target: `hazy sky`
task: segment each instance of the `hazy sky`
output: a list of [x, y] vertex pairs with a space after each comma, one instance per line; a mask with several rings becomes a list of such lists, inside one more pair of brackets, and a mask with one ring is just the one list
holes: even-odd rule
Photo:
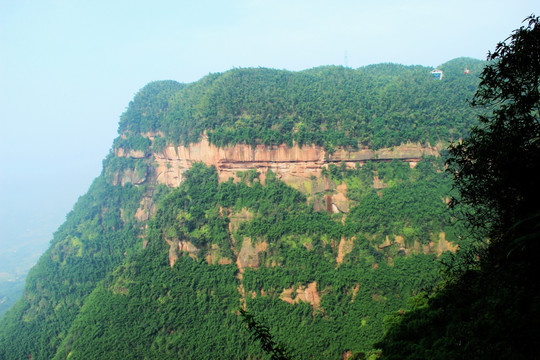
[[152, 80], [170, 79], [190, 83], [211, 72], [222, 72], [234, 67], [267, 67], [299, 70], [321, 65], [336, 64], [354, 67], [383, 62], [435, 66], [457, 57], [465, 56], [484, 59], [488, 51], [520, 25], [522, 20], [532, 13], [540, 14], [540, 1], [461, 1], [391, 1], [387, 0], [353, 1], [336, 0], [328, 1], [246, 1], [164, 1], [0, 0], [0, 257], [15, 244], [38, 241], [46, 245], [78, 197], [83, 194], [101, 169], [101, 161], [108, 152], [116, 133], [118, 118], [139, 88]]

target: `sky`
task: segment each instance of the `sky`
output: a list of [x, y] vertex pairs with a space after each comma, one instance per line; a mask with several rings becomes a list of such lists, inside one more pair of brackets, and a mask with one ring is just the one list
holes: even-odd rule
[[463, 56], [481, 59], [532, 13], [540, 14], [540, 1], [459, 0], [447, 1], [347, 0], [200, 1], [76, 0], [0, 0], [0, 272], [3, 257], [16, 255], [34, 259], [43, 251], [79, 196], [86, 192], [93, 179], [100, 174], [102, 161], [109, 151], [116, 135], [119, 117], [138, 90], [150, 81], [169, 79], [187, 83], [195, 81], [210, 73], [221, 72], [237, 67], [265, 67], [293, 70], [301, 70], [323, 65], [343, 65], [355, 68], [375, 63], [390, 62], [412, 65], [436, 66], [454, 58]]

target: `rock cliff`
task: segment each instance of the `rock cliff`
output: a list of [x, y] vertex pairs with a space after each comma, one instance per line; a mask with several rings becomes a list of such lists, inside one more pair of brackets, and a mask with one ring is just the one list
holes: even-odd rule
[[[112, 180], [114, 185], [123, 185], [127, 183], [156, 185], [163, 184], [169, 187], [178, 187], [183, 180], [183, 175], [196, 161], [215, 166], [220, 181], [227, 181], [231, 178], [238, 182], [247, 172], [256, 170], [259, 181], [264, 182], [270, 170], [282, 181], [305, 194], [309, 202], [314, 206], [315, 210], [347, 214], [352, 204], [347, 195], [347, 183], [333, 181], [323, 174], [330, 164], [336, 164], [350, 168], [363, 165], [367, 162], [388, 162], [396, 159], [408, 163], [412, 169], [426, 155], [438, 156], [442, 146], [431, 147], [410, 143], [394, 147], [375, 150], [366, 148], [356, 150], [338, 149], [332, 153], [326, 152], [323, 147], [314, 145], [301, 147], [296, 145], [289, 147], [284, 144], [279, 146], [249, 145], [241, 144], [219, 147], [210, 143], [207, 137], [204, 133], [200, 141], [186, 146], [182, 145], [177, 146], [169, 145], [158, 151], [126, 150], [122, 148], [115, 148], [115, 156], [119, 158], [129, 158], [139, 161], [138, 169], [126, 168], [115, 173]], [[434, 253], [439, 255], [446, 250], [455, 251], [457, 247], [445, 240], [445, 232], [440, 232], [438, 241], [423, 246], [416, 242], [412, 245], [406, 247], [401, 236], [395, 236], [395, 242], [389, 239], [379, 246], [379, 250], [393, 245], [405, 253]], [[236, 248], [237, 264], [241, 274], [246, 267], [255, 268], [261, 266], [258, 253], [266, 251], [265, 243], [252, 244], [250, 239], [246, 239], [243, 246]], [[199, 250], [190, 243], [171, 241], [169, 258], [171, 266], [176, 262], [179, 252], [186, 252], [192, 257], [196, 257]], [[142, 200], [135, 216], [140, 222], [149, 219], [156, 210], [150, 192]], [[254, 215], [243, 208], [239, 214], [228, 213], [230, 220], [229, 229], [232, 233], [237, 229], [240, 222], [250, 220]], [[336, 262], [338, 266], [354, 246], [354, 239], [342, 238], [338, 248]], [[207, 263], [232, 263], [232, 259], [216, 257], [217, 249], [210, 249], [206, 257]], [[387, 185], [374, 173], [372, 186], [376, 189], [382, 189]], [[142, 134], [153, 143], [156, 134]], [[147, 164], [141, 171], [140, 160]], [[300, 296], [290, 301], [297, 301]]]
[[[216, 167], [220, 181], [227, 181], [230, 177], [237, 181], [240, 173], [254, 169], [258, 171], [260, 181], [264, 182], [268, 171], [274, 172], [282, 181], [304, 193], [317, 210], [326, 210], [330, 212], [349, 212], [349, 202], [346, 195], [347, 189], [346, 184], [337, 185], [322, 178], [323, 169], [332, 163], [337, 164], [343, 163], [349, 168], [362, 165], [369, 161], [390, 161], [397, 159], [409, 163], [412, 168], [426, 155], [438, 155], [442, 146], [431, 147], [413, 143], [404, 144], [394, 147], [375, 150], [367, 148], [352, 150], [340, 148], [332, 153], [326, 152], [323, 147], [314, 145], [301, 147], [295, 144], [291, 147], [284, 144], [278, 146], [250, 145], [241, 144], [219, 147], [210, 143], [204, 133], [200, 141], [186, 146], [182, 145], [178, 146], [168, 145], [158, 152], [128, 151], [121, 148], [115, 149], [115, 156], [137, 159], [146, 159], [148, 166], [147, 172], [138, 175], [134, 169], [124, 169], [122, 173], [116, 173], [113, 181], [122, 185], [129, 181], [137, 185], [147, 181], [172, 187], [178, 187], [183, 178], [183, 174], [196, 162], [202, 162]], [[379, 181], [374, 181], [374, 188], [385, 186]], [[153, 142], [155, 134], [143, 134]]]

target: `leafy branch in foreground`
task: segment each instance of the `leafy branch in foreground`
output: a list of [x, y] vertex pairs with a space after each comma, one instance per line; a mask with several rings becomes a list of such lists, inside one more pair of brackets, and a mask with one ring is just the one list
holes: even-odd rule
[[473, 128], [469, 138], [451, 146], [449, 152], [448, 168], [454, 179], [454, 187], [457, 194], [450, 206], [461, 206], [466, 220], [479, 244], [484, 238], [489, 240], [469, 253], [460, 251], [451, 271], [458, 275], [428, 299], [428, 306], [401, 314], [376, 347], [381, 348], [384, 360], [403, 359], [536, 359], [540, 358], [538, 343], [540, 336], [540, 285], [537, 275], [540, 271], [540, 18], [532, 16], [526, 19], [527, 25], [518, 29], [488, 56], [488, 63], [481, 75], [479, 87], [471, 105], [481, 107], [483, 112], [479, 117], [479, 126]]
[[488, 63], [480, 77], [481, 81], [472, 102], [473, 106], [484, 111], [479, 117], [480, 124], [472, 130], [469, 138], [450, 147], [449, 169], [454, 177], [454, 185], [460, 196], [453, 199], [452, 205], [459, 204], [464, 205], [469, 209], [466, 216], [473, 229], [497, 243], [504, 242], [511, 238], [522, 235], [524, 229], [526, 234], [530, 229], [513, 226], [537, 212], [540, 196], [538, 181], [540, 158], [540, 19], [532, 16], [526, 20], [528, 24], [515, 31], [508, 39], [498, 44], [494, 52], [489, 54]]
[[267, 326], [264, 325], [255, 320], [254, 316], [250, 314], [245, 310], [241, 308], [239, 311], [243, 321], [246, 325], [249, 330], [250, 330], [252, 339], [260, 341], [262, 349], [271, 356], [271, 360], [287, 360], [291, 359], [283, 345], [275, 342]]

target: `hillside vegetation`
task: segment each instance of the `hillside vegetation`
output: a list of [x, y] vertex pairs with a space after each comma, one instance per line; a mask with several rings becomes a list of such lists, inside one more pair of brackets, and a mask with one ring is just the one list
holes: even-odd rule
[[236, 69], [220, 74], [212, 74], [195, 83], [185, 85], [170, 81], [150, 83], [137, 94], [120, 120], [119, 132], [131, 139], [122, 144], [132, 148], [145, 147], [144, 141], [137, 137], [142, 133], [161, 132], [166, 143], [186, 144], [197, 142], [204, 131], [208, 132], [210, 142], [219, 146], [235, 143], [277, 145], [284, 143], [315, 144], [331, 150], [339, 146], [355, 148], [359, 146], [374, 148], [388, 147], [407, 142], [436, 143], [441, 140], [450, 141], [464, 137], [475, 118], [467, 102], [472, 98], [483, 62], [461, 57], [439, 67], [445, 74], [442, 81], [436, 80], [430, 74], [430, 68], [419, 66], [405, 66], [393, 64], [379, 64], [356, 69], [337, 67], [321, 67], [299, 72], [269, 69]]
[[[256, 168], [236, 176], [241, 180], [219, 182], [216, 168], [196, 162], [184, 175], [184, 181], [175, 189], [152, 182], [149, 158], [118, 157], [112, 152], [103, 162], [103, 170], [54, 235], [50, 247], [28, 275], [23, 297], [0, 321], [0, 359], [174, 359], [269, 358], [250, 339], [238, 313], [241, 306], [265, 320], [277, 340], [292, 349], [295, 358], [339, 359], [344, 355], [370, 351], [392, 318], [386, 316], [409, 306], [408, 299], [432, 288], [440, 279], [441, 260], [451, 256], [443, 250], [468, 243], [459, 224], [454, 223], [446, 208], [451, 192], [451, 179], [444, 169], [445, 154], [424, 158], [413, 167], [401, 161], [365, 162], [354, 167], [332, 164], [322, 173], [323, 183], [346, 186], [351, 205], [349, 213], [316, 212], [304, 194], [284, 183], [270, 170], [262, 179]], [[446, 73], [442, 81], [431, 78], [428, 68], [385, 64], [356, 69], [324, 67], [296, 73], [265, 69], [237, 69], [221, 74], [212, 74], [191, 85], [168, 81], [151, 83], [140, 91], [123, 114], [114, 146], [150, 153], [162, 145], [195, 142], [205, 131], [212, 143], [319, 144], [327, 148], [369, 146], [374, 148], [409, 142], [446, 142], [463, 136], [475, 120], [466, 102], [473, 94], [483, 62], [459, 58], [440, 66]], [[127, 168], [141, 182], [118, 182], [116, 175]], [[144, 205], [156, 209], [149, 220], [138, 215]], [[157, 136], [152, 141], [144, 135], [149, 132]]]

